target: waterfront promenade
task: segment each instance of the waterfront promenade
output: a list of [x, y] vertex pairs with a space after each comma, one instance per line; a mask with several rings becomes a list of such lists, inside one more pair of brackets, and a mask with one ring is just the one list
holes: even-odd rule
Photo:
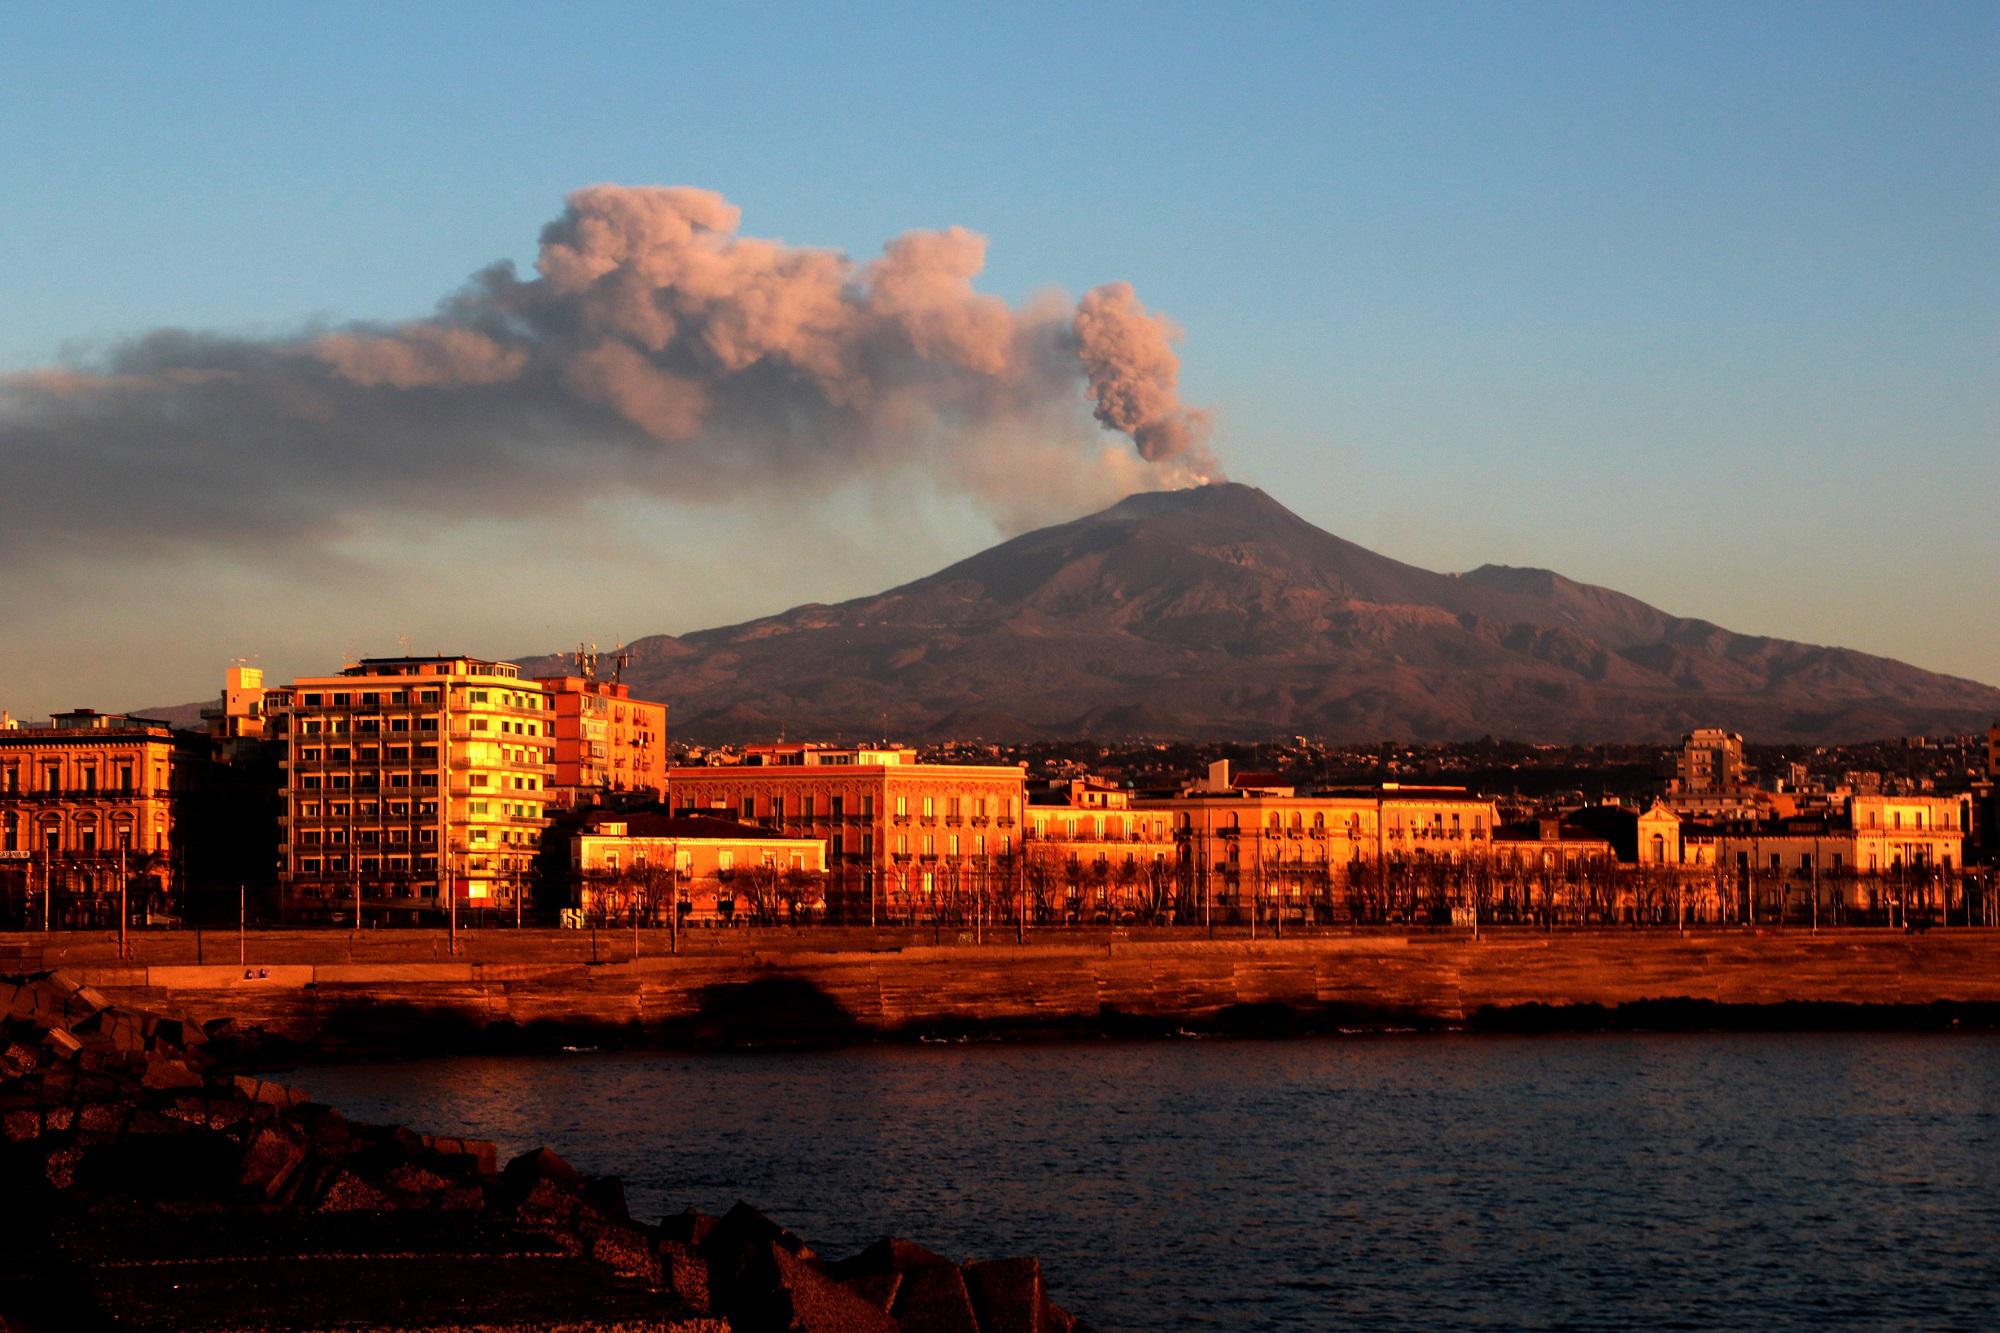
[[[841, 1040], [964, 1032], [1021, 1035], [1095, 1029], [1145, 1031], [1182, 1024], [1330, 1027], [1502, 1025], [1532, 1007], [1617, 1006], [1688, 1000], [1755, 1011], [1787, 1006], [1771, 1023], [1873, 1021], [1866, 1013], [1940, 1004], [2000, 1007], [2000, 930], [1955, 928], [1913, 935], [1876, 929], [1555, 932], [1352, 932], [1254, 940], [1169, 931], [1032, 931], [1024, 947], [1011, 940], [931, 944], [929, 931], [749, 930], [684, 933], [677, 957], [663, 934], [619, 932], [590, 932], [462, 931], [455, 959], [444, 936], [417, 932], [252, 932], [239, 966], [235, 933], [204, 935], [197, 965], [192, 933], [135, 935], [125, 963], [107, 935], [0, 936], [0, 969], [66, 968], [123, 1001], [233, 1015], [314, 1046], [363, 1051], [475, 1044], [484, 1032], [594, 1031], [669, 1044]], [[1800, 1005], [1855, 1011], [1801, 1015]]]

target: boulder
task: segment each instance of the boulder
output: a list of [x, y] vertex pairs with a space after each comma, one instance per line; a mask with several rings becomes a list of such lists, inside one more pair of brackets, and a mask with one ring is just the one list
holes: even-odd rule
[[378, 1183], [345, 1166], [333, 1169], [321, 1191], [315, 1207], [320, 1212], [385, 1212], [394, 1210], [399, 1202], [391, 1192]]
[[274, 1122], [261, 1125], [251, 1133], [238, 1169], [238, 1184], [270, 1201], [279, 1198], [293, 1181], [308, 1156], [303, 1134], [290, 1126]]
[[1031, 1257], [966, 1263], [962, 1271], [975, 1314], [984, 1333], [1045, 1333], [1044, 1311], [1048, 1303], [1039, 1260]]
[[937, 1330], [941, 1333], [978, 1333], [979, 1326], [963, 1274], [951, 1260], [912, 1242], [890, 1237], [877, 1242], [848, 1259], [829, 1266], [828, 1274], [868, 1301], [883, 1300], [897, 1323], [905, 1329]]

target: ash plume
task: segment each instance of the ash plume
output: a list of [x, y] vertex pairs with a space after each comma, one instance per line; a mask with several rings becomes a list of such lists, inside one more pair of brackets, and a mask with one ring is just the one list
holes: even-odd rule
[[[741, 234], [738, 209], [714, 191], [598, 185], [575, 191], [542, 235], [532, 276], [501, 262], [479, 273], [426, 318], [394, 325], [351, 325], [269, 340], [156, 330], [79, 361], [0, 379], [0, 552], [30, 556], [57, 532], [118, 548], [247, 545], [337, 539], [380, 513], [463, 519], [530, 512], [628, 490], [671, 499], [733, 499], [771, 488], [839, 487], [913, 473], [968, 496], [1009, 524], [1132, 491], [1216, 478], [1206, 414], [1179, 402], [1173, 324], [1143, 308], [1126, 283], [1106, 284], [1073, 303], [1053, 293], [1015, 305], [974, 289], [987, 241], [964, 228], [903, 233], [871, 260]], [[1129, 439], [1112, 448], [1089, 420], [1095, 421]]]

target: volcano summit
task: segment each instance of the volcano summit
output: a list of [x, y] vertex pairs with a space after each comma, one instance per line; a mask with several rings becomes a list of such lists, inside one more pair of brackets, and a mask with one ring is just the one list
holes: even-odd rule
[[[734, 741], [778, 734], [866, 737], [887, 727], [900, 738], [971, 736], [1018, 739], [1072, 735], [1248, 739], [1309, 732], [1333, 739], [1447, 740], [1491, 735], [1545, 742], [1668, 740], [1694, 725], [1723, 725], [1764, 739], [1827, 742], [1982, 727], [2000, 712], [2000, 690], [1855, 651], [1739, 634], [1541, 569], [1486, 565], [1462, 574], [1437, 574], [1371, 552], [1306, 522], [1260, 490], [1236, 483], [1134, 495], [1100, 513], [1026, 534], [890, 591], [834, 605], [811, 604], [735, 626], [635, 641], [626, 678], [640, 695], [672, 701], [677, 736]], [[550, 657], [522, 663], [527, 670], [560, 669]]]

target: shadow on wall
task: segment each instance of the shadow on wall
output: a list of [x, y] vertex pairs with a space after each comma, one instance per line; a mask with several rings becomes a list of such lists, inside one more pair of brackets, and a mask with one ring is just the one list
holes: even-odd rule
[[751, 980], [707, 985], [691, 993], [692, 1010], [653, 1022], [582, 1014], [519, 1023], [509, 1019], [492, 1020], [473, 1008], [353, 995], [331, 1004], [322, 999], [301, 1026], [300, 1038], [332, 1054], [548, 1051], [566, 1048], [664, 1045], [683, 1048], [809, 1046], [850, 1043], [875, 1036], [825, 990], [801, 977], [780, 975]]
[[852, 1042], [871, 1035], [831, 994], [802, 977], [782, 975], [741, 982], [718, 983], [700, 988], [695, 994], [695, 1013], [660, 1024], [659, 1035], [672, 1041], [705, 1046], [807, 1046]]

